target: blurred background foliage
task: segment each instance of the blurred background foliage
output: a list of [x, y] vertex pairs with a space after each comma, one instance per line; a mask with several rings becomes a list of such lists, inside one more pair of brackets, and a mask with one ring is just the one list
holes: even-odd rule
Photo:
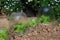
[[[60, 0], [0, 0], [0, 10], [3, 10], [6, 11], [8, 14], [11, 14], [12, 12], [17, 12], [26, 9], [26, 8], [29, 8], [29, 7], [32, 8], [33, 10], [37, 11], [37, 14], [39, 12], [39, 14], [44, 14], [44, 15], [47, 15], [50, 16], [51, 18], [58, 19], [60, 17]], [[40, 11], [40, 12], [39, 12]]]

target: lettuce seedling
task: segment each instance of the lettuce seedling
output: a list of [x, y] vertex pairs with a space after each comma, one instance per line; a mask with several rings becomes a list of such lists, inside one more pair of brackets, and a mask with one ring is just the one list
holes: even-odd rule
[[38, 24], [36, 19], [31, 19], [28, 24], [30, 27], [34, 27], [38, 25], [36, 24]]
[[25, 31], [27, 27], [25, 23], [21, 23], [14, 25], [14, 28], [15, 32], [20, 33], [18, 34], [23, 34]]
[[50, 18], [49, 16], [42, 15], [42, 16], [38, 18], [38, 22], [40, 23], [49, 24], [51, 23]]
[[6, 40], [7, 36], [8, 38], [8, 33], [7, 29], [0, 29], [0, 40]]

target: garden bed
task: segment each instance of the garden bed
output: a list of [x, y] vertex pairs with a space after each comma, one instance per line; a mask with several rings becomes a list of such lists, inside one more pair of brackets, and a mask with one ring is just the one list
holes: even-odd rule
[[2, 16], [0, 16], [0, 29], [2, 27], [3, 28], [7, 28], [8, 30], [9, 26], [9, 22], [6, 17]]
[[59, 7], [60, 9], [60, 3], [59, 5], [60, 1], [60, 0], [18, 0], [20, 1], [14, 0], [1, 0], [0, 5], [0, 40], [60, 40], [60, 11]]
[[56, 25], [52, 24], [48, 26], [40, 24], [41, 25], [39, 25], [35, 27], [31, 29], [33, 30], [29, 30], [29, 28], [23, 36], [19, 36], [18, 34], [13, 35], [10, 39], [11, 40], [60, 40], [60, 28]]
[[[37, 26], [30, 29], [31, 28], [27, 28], [26, 32], [25, 32], [23, 36], [22, 34], [22, 36], [14, 32], [12, 28], [10, 28], [9, 33], [9, 39], [7, 40], [60, 40], [60, 27], [58, 27], [57, 22], [53, 22], [49, 25], [40, 24], [38, 25]], [[7, 25], [9, 28], [9, 21], [5, 18], [0, 18], [0, 21], [3, 23], [0, 23], [0, 27], [5, 26], [4, 28], [7, 28]], [[6, 22], [6, 23], [5, 24], [5, 22]]]

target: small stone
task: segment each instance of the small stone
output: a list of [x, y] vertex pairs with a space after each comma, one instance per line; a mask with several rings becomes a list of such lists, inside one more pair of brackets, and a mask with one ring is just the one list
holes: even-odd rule
[[31, 34], [28, 34], [28, 36], [31, 36]]
[[37, 31], [34, 31], [33, 35], [37, 35], [38, 34]]

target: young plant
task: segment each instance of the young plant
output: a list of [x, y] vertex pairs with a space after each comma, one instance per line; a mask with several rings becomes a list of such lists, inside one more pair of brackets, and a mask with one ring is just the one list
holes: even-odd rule
[[37, 23], [38, 25], [36, 18], [35, 20], [34, 18], [30, 20], [28, 24], [29, 24], [29, 26], [33, 27], [37, 26]]
[[50, 22], [50, 17], [48, 16], [42, 15], [42, 16], [38, 18], [38, 21], [39, 23], [50, 24], [51, 20]]
[[15, 31], [16, 32], [22, 34], [25, 32], [27, 27], [25, 23], [19, 23], [21, 24], [17, 24], [13, 26]]
[[8, 31], [5, 29], [0, 29], [0, 40], [6, 40], [6, 39], [8, 36]]

